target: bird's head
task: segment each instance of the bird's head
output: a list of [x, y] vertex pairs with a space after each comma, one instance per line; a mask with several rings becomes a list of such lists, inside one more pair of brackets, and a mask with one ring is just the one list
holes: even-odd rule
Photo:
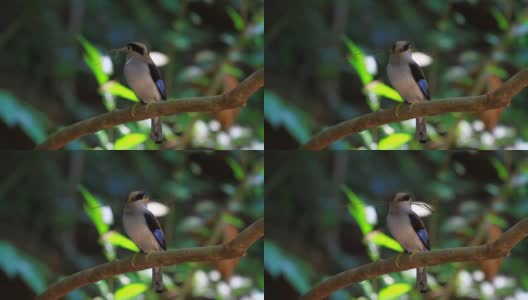
[[142, 191], [134, 191], [130, 193], [127, 200], [127, 203], [133, 203], [137, 201], [143, 200], [146, 204], [150, 199], [150, 198], [148, 194], [146, 192]]
[[130, 57], [141, 57], [148, 60], [150, 56], [149, 57], [150, 53], [148, 48], [145, 44], [138, 42], [130, 42], [124, 47], [116, 49], [115, 49], [108, 52], [123, 52], [126, 54], [127, 58]]
[[411, 44], [409, 41], [398, 41], [394, 43], [392, 47], [392, 53], [394, 54], [398, 54], [406, 52], [411, 50], [412, 49]]

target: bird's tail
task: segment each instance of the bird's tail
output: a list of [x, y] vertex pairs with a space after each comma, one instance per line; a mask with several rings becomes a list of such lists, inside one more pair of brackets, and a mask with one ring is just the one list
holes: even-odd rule
[[420, 118], [416, 118], [416, 139], [421, 143], [425, 143], [427, 140], [426, 124], [425, 119], [424, 117], [418, 117]]
[[158, 144], [162, 143], [163, 138], [162, 129], [162, 124], [161, 119], [160, 117], [156, 117], [151, 119], [151, 137], [154, 142]]
[[160, 293], [164, 291], [164, 287], [163, 282], [161, 268], [159, 267], [157, 267], [152, 269], [152, 286], [154, 290], [158, 293]]
[[425, 267], [421, 267], [416, 269], [417, 273], [416, 274], [416, 285], [420, 292], [422, 293], [426, 293], [428, 288], [427, 281], [427, 276], [426, 269]]

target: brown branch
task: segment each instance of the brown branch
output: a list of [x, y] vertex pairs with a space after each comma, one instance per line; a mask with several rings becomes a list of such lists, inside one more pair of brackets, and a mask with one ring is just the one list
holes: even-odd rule
[[[157, 266], [173, 265], [178, 263], [189, 262], [211, 262], [240, 257], [244, 255], [247, 249], [264, 235], [264, 219], [259, 219], [239, 234], [236, 238], [225, 244], [221, 245], [172, 250], [145, 255], [135, 255], [124, 259], [111, 262], [94, 267], [74, 274], [65, 278], [49, 287], [45, 292], [36, 298], [38, 300], [57, 299], [78, 288], [116, 275], [150, 268]], [[134, 267], [132, 264], [132, 259], [134, 259]]]
[[478, 96], [451, 98], [440, 100], [435, 100], [422, 103], [418, 103], [412, 106], [408, 105], [402, 106], [396, 115], [396, 107], [385, 110], [381, 110], [348, 120], [327, 128], [316, 135], [309, 141], [305, 144], [301, 146], [301, 149], [308, 150], [319, 150], [325, 148], [334, 142], [340, 139], [367, 129], [393, 122], [397, 122], [422, 116], [435, 115], [450, 112], [473, 112], [499, 108], [509, 105], [511, 98], [528, 85], [528, 69], [524, 69], [516, 74], [507, 81], [498, 89], [492, 93]]
[[337, 290], [356, 283], [388, 273], [412, 269], [421, 266], [430, 266], [452, 262], [459, 262], [478, 261], [501, 258], [509, 255], [510, 251], [514, 246], [528, 235], [528, 218], [525, 218], [516, 224], [502, 235], [499, 239], [491, 243], [479, 246], [454, 248], [417, 253], [411, 256], [407, 255], [400, 256], [398, 260], [398, 266], [396, 266], [396, 260], [398, 256], [385, 260], [376, 261], [338, 274], [327, 279], [317, 285], [311, 290], [300, 298], [302, 300], [322, 299], [329, 296], [333, 292]]
[[186, 98], [154, 103], [148, 106], [141, 106], [136, 108], [133, 116], [132, 113], [132, 106], [125, 109], [116, 110], [85, 120], [79, 122], [64, 128], [49, 137], [46, 141], [41, 144], [36, 146], [34, 150], [53, 150], [60, 149], [69, 142], [83, 136], [121, 124], [134, 121], [138, 121], [151, 118], [155, 116], [163, 116], [172, 115], [185, 112], [210, 112], [244, 106], [249, 97], [264, 85], [264, 69], [259, 69], [243, 81], [234, 89], [227, 93], [221, 95], [202, 97]]

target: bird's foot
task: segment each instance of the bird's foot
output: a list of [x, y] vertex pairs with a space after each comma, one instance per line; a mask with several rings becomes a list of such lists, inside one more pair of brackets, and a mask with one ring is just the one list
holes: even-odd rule
[[396, 267], [399, 268], [399, 260], [403, 254], [404, 253], [399, 253], [396, 258], [395, 263]]
[[147, 113], [148, 114], [150, 106], [155, 102], [148, 102], [147, 101], [145, 110]]
[[412, 111], [413, 107], [417, 102], [413, 102], [409, 104], [411, 105], [410, 106], [409, 111]]
[[401, 103], [397, 105], [396, 108], [396, 114], [395, 112], [396, 116], [397, 117], [399, 118], [399, 111], [401, 107], [404, 103]]
[[137, 103], [133, 105], [131, 109], [132, 112], [131, 113], [133, 117], [135, 116], [135, 112], [137, 107], [139, 104]]
[[131, 263], [132, 267], [135, 267], [135, 259], [136, 259], [138, 254], [140, 253], [138, 252], [136, 252], [132, 258]]

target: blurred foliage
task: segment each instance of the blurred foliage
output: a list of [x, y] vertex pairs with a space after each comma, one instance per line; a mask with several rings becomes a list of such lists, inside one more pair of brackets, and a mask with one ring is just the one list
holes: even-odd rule
[[[264, 158], [262, 152], [246, 151], [215, 152], [203, 153], [172, 151], [142, 153], [92, 152], [73, 152], [38, 153], [10, 152], [4, 154], [1, 169], [13, 171], [0, 182], [0, 225], [2, 229], [0, 243], [0, 286], [6, 290], [5, 299], [30, 299], [64, 276], [113, 260], [130, 256], [138, 249], [124, 232], [121, 219], [123, 207], [129, 192], [136, 190], [146, 190], [153, 199], [149, 207], [158, 217], [165, 234], [168, 248], [173, 249], [219, 244], [226, 240], [223, 233], [226, 226], [234, 227], [230, 239], [264, 214]], [[259, 241], [247, 250], [247, 254], [234, 264], [227, 277], [221, 277], [219, 266], [200, 263], [183, 263], [162, 268], [168, 293], [185, 294], [185, 299], [263, 299], [264, 282], [263, 273], [263, 242]], [[140, 293], [144, 299], [161, 299], [151, 288], [151, 269], [138, 272], [122, 274], [84, 287], [68, 295], [67, 299], [106, 298], [129, 299]]]
[[[349, 152], [343, 151], [303, 152], [275, 151], [266, 154], [266, 222], [273, 225], [266, 228], [265, 254], [266, 296], [276, 300], [281, 294], [292, 300], [327, 277], [380, 259], [394, 256], [403, 249], [390, 235], [386, 227], [387, 202], [397, 192], [407, 191], [413, 193], [418, 201], [426, 202], [434, 207], [433, 215], [422, 218], [429, 232], [432, 250], [481, 244], [495, 239], [528, 215], [528, 155], [522, 152], [512, 151], [448, 152], [442, 151], [402, 152], [398, 151], [380, 152]], [[512, 249], [511, 254], [502, 261], [488, 261], [491, 265], [471, 263], [449, 263], [427, 268], [431, 294], [446, 299], [497, 299], [501, 298], [524, 299], [528, 294], [528, 276], [524, 270], [528, 267], [525, 254], [528, 249], [528, 241], [523, 241]], [[422, 295], [415, 289], [415, 269], [407, 271], [387, 274], [348, 287], [333, 294], [329, 299], [422, 299]]]
[[[109, 50], [123, 47], [127, 42], [140, 41], [148, 45], [152, 54], [169, 60], [160, 68], [169, 99], [174, 99], [221, 94], [224, 88], [223, 82], [227, 76], [241, 81], [264, 65], [264, 1], [223, 0], [219, 1], [138, 1], [123, 3], [103, 1], [81, 1], [49, 3], [33, 0], [4, 4], [0, 20], [3, 30], [0, 38], [3, 54], [0, 58], [0, 103], [3, 108], [0, 118], [0, 131], [7, 141], [0, 146], [5, 149], [30, 149], [61, 128], [105, 112], [133, 105], [129, 100], [137, 101], [136, 97], [128, 88], [122, 72], [124, 57], [118, 53], [108, 54]], [[263, 149], [263, 92], [259, 91], [249, 99], [248, 104], [237, 113], [229, 117], [230, 127], [221, 127], [215, 114], [190, 113], [162, 117], [166, 141], [163, 147], [172, 149], [193, 148], [224, 149]], [[68, 145], [68, 149], [155, 149], [160, 148], [149, 139], [150, 120], [121, 125], [75, 141]], [[134, 140], [117, 147], [122, 138]]]
[[[484, 94], [495, 89], [528, 64], [528, 56], [525, 50], [528, 43], [528, 11], [523, 1], [480, 1], [476, 0], [387, 2], [375, 1], [307, 1], [270, 2], [267, 8], [266, 52], [267, 56], [267, 95], [274, 95], [271, 104], [266, 96], [265, 115], [269, 148], [282, 149], [295, 148], [326, 127], [381, 109], [393, 108], [401, 98], [390, 86], [385, 70], [392, 44], [398, 40], [410, 40], [417, 49], [432, 59], [432, 63], [422, 67], [429, 84], [433, 102], [436, 99]], [[503, 110], [492, 110], [476, 114], [450, 113], [427, 117], [430, 142], [426, 147], [434, 149], [458, 148], [481, 149], [528, 149], [528, 134], [524, 120], [528, 119], [528, 108], [522, 99], [528, 95], [523, 91]], [[415, 120], [383, 125], [346, 138], [333, 144], [332, 149], [420, 149], [424, 148], [414, 138]], [[276, 116], [286, 116], [302, 122], [278, 122]], [[385, 145], [388, 138], [390, 145]]]

